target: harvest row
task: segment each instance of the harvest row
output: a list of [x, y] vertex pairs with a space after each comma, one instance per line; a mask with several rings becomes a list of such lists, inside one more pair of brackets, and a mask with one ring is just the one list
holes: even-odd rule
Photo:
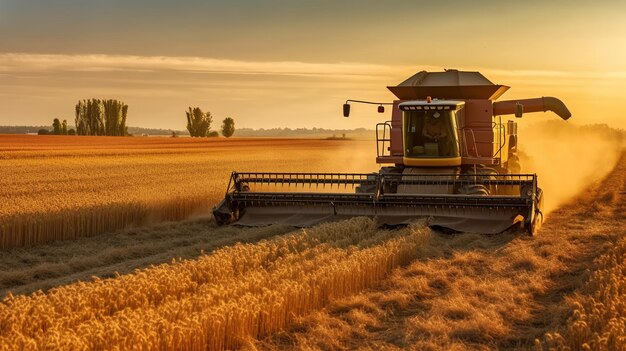
[[297, 316], [326, 305], [330, 299], [353, 294], [383, 278], [394, 268], [413, 259], [418, 245], [425, 236], [425, 229], [416, 226], [399, 231], [378, 230], [372, 220], [358, 218], [338, 223], [333, 223], [252, 244], [238, 245], [222, 249], [196, 260], [175, 262], [111, 279], [74, 284], [53, 289], [48, 294], [38, 293], [28, 296], [8, 296], [0, 306], [0, 344], [9, 349], [51, 348], [56, 349], [128, 349], [140, 344], [145, 349], [214, 350], [236, 347], [248, 338], [262, 337], [285, 327]]

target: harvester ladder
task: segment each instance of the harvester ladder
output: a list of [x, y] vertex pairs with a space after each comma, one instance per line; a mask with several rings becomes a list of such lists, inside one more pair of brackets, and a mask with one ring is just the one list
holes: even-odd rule
[[494, 120], [493, 130], [498, 129], [498, 143], [499, 147], [497, 151], [495, 152], [493, 157], [496, 159], [500, 160], [500, 164], [501, 164], [502, 152], [503, 147], [504, 148], [505, 144], [506, 132], [506, 128], [502, 122], [501, 117], [497, 117], [499, 118], [499, 122], [497, 124]]
[[[474, 157], [478, 158], [479, 157], [475, 134], [473, 129], [469, 128], [462, 128], [460, 131], [461, 138], [463, 141], [463, 145], [461, 145], [461, 146], [463, 150], [462, 155], [466, 157]], [[468, 146], [467, 137], [467, 132], [469, 132], [471, 136], [472, 140], [473, 149], [475, 153], [475, 155], [474, 156], [470, 155], [470, 150]]]
[[[391, 120], [376, 124], [377, 155], [377, 157], [391, 156], [391, 152], [389, 148], [391, 145]], [[382, 139], [381, 136], [381, 131], [382, 133]]]

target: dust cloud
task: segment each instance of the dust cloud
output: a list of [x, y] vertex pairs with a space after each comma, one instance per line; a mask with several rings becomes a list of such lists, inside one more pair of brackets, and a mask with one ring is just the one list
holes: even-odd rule
[[[605, 177], [615, 166], [625, 145], [624, 132], [611, 128], [606, 125], [577, 125], [569, 121], [551, 120], [527, 124], [521, 123], [519, 133], [519, 154], [523, 173], [537, 173], [539, 186], [544, 190], [544, 215], [549, 213], [572, 199], [591, 184]], [[310, 164], [324, 164], [321, 168], [325, 171], [355, 173], [377, 172], [381, 165], [376, 165], [376, 140], [372, 134], [372, 139], [367, 139], [332, 142], [341, 145], [334, 144], [331, 156], [324, 155], [324, 160], [310, 160]]]
[[537, 173], [539, 186], [544, 190], [544, 215], [549, 213], [572, 199], [591, 184], [604, 178], [615, 166], [624, 147], [624, 133], [604, 125], [591, 125], [581, 126], [560, 120], [540, 122], [521, 128], [518, 134], [520, 157], [523, 173]]
[[376, 163], [377, 148], [376, 141], [372, 136], [372, 139], [364, 140], [359, 140], [343, 141], [341, 145], [334, 152], [333, 157], [327, 159], [327, 167], [337, 172], [356, 173], [365, 173], [378, 172], [381, 166]]

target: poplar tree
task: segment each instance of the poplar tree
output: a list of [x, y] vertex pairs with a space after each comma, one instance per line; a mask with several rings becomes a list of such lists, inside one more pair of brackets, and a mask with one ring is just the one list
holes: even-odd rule
[[126, 121], [127, 113], [128, 106], [122, 102], [115, 100], [111, 99], [109, 100], [105, 100], [102, 102], [104, 109], [105, 130], [105, 134], [109, 136], [125, 136], [127, 133]]
[[76, 131], [78, 135], [88, 135], [99, 136], [103, 135], [114, 136], [124, 136], [128, 134], [126, 124], [128, 105], [120, 101], [112, 99], [106, 100], [91, 99], [87, 100], [82, 100], [77, 103], [75, 108], [76, 116], [75, 125], [76, 123]]
[[104, 120], [104, 107], [100, 99], [91, 99], [89, 100], [82, 100], [77, 103], [76, 108], [76, 117], [75, 121], [76, 129], [78, 135], [87, 135], [94, 136], [105, 135]]

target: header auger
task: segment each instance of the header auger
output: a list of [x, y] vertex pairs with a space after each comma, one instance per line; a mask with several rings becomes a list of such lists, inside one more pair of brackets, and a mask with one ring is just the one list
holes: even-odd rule
[[[447, 70], [443, 72], [419, 72], [398, 85], [387, 87], [399, 99], [389, 103], [374, 103], [382, 113], [386, 104], [392, 105], [392, 119], [376, 125], [377, 147], [376, 163], [389, 165], [372, 174], [348, 173], [232, 173], [225, 199], [213, 209], [217, 224], [263, 225], [281, 223], [297, 226], [309, 226], [325, 221], [360, 216], [374, 216], [379, 223], [392, 225], [403, 224], [420, 217], [429, 217], [429, 225], [464, 232], [499, 233], [519, 222], [531, 236], [540, 227], [542, 220], [543, 191], [538, 187], [536, 174], [521, 174], [517, 146], [517, 123], [513, 121], [502, 123], [501, 115], [521, 117], [524, 113], [550, 111], [567, 120], [571, 115], [566, 106], [556, 98], [548, 97], [494, 102], [510, 87], [494, 84], [477, 72]], [[362, 102], [349, 99], [343, 107], [345, 118], [350, 114], [350, 102]]]

